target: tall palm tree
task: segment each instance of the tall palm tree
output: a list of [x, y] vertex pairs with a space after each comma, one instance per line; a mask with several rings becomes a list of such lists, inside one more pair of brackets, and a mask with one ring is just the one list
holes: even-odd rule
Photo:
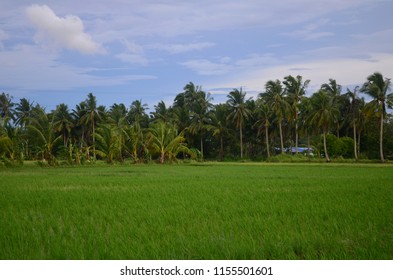
[[261, 98], [257, 100], [257, 108], [256, 108], [258, 116], [258, 120], [255, 125], [259, 126], [258, 127], [258, 137], [264, 130], [266, 147], [267, 158], [271, 157], [270, 156], [269, 134], [269, 128], [270, 124], [271, 112], [269, 105], [264, 102], [265, 101]]
[[84, 103], [85, 105], [84, 114], [81, 118], [80, 120], [82, 124], [89, 125], [91, 131], [93, 150], [93, 155], [94, 159], [96, 158], [95, 147], [95, 131], [96, 123], [101, 117], [100, 111], [97, 105], [96, 97], [91, 93], [89, 93]]
[[354, 150], [354, 156], [356, 160], [358, 159], [357, 146], [357, 123], [360, 116], [360, 100], [357, 93], [359, 88], [360, 87], [356, 86], [353, 91], [347, 89], [346, 97], [350, 99], [350, 104], [349, 111], [350, 123], [353, 128], [353, 132]]
[[56, 110], [53, 111], [54, 119], [54, 127], [56, 131], [61, 133], [63, 138], [63, 143], [64, 147], [67, 147], [68, 138], [69, 138], [72, 129], [74, 125], [73, 122], [72, 118], [67, 105], [63, 103], [56, 107]]
[[306, 93], [306, 89], [310, 83], [310, 79], [303, 82], [302, 76], [296, 76], [296, 78], [290, 75], [285, 77], [283, 83], [286, 87], [285, 90], [288, 97], [290, 101], [290, 105], [292, 110], [293, 116], [293, 121], [295, 124], [295, 140], [296, 154], [298, 154], [298, 116], [299, 106], [301, 99]]
[[141, 100], [136, 100], [132, 102], [128, 115], [129, 120], [130, 124], [134, 124], [135, 123], [139, 126], [141, 126], [142, 121], [146, 118], [147, 118], [146, 110], [148, 109], [147, 104], [143, 104]]
[[115, 103], [110, 107], [110, 108], [108, 112], [108, 121], [115, 124], [119, 123], [123, 123], [125, 120], [128, 112], [126, 106], [122, 103], [119, 104]]
[[33, 102], [31, 102], [27, 99], [26, 98], [22, 98], [19, 103], [16, 104], [14, 109], [15, 121], [15, 125], [20, 127], [21, 128], [19, 132], [21, 133], [20, 141], [23, 143], [25, 156], [29, 158], [29, 139], [27, 136], [26, 132], [26, 128], [30, 123], [30, 119], [32, 115], [33, 106]]
[[390, 90], [391, 80], [387, 78], [384, 78], [382, 74], [378, 72], [376, 72], [371, 75], [367, 77], [367, 82], [364, 83], [361, 89], [361, 92], [365, 93], [374, 99], [367, 104], [367, 108], [369, 112], [373, 112], [374, 115], [380, 119], [380, 157], [382, 162], [384, 162], [383, 141], [383, 129], [384, 121], [386, 117], [386, 107], [387, 105], [391, 108], [393, 104], [393, 93], [388, 93]]
[[239, 128], [240, 148], [240, 157], [243, 158], [243, 127], [244, 121], [250, 117], [252, 113], [247, 107], [246, 100], [245, 101], [246, 92], [243, 92], [241, 87], [240, 90], [234, 88], [227, 96], [228, 100], [226, 101], [230, 108], [230, 112], [227, 118], [235, 122], [237, 130]]
[[229, 108], [227, 104], [216, 104], [212, 112], [212, 133], [214, 137], [218, 137], [220, 142], [220, 146], [219, 155], [220, 160], [223, 160], [224, 152], [224, 139], [225, 135], [227, 135], [229, 130], [228, 125], [227, 115], [228, 115]]
[[310, 138], [312, 134], [315, 129], [313, 124], [312, 121], [313, 105], [312, 107], [311, 99], [307, 97], [303, 97], [300, 104], [299, 109], [299, 122], [300, 126], [299, 127], [301, 132], [302, 132], [306, 135], [307, 141], [307, 154], [308, 158], [310, 156], [311, 148], [311, 140]]
[[165, 102], [161, 100], [158, 104], [154, 106], [155, 111], [153, 113], [152, 111], [153, 121], [161, 120], [165, 122], [169, 122], [172, 120], [172, 116], [170, 108], [167, 108]]
[[25, 127], [28, 123], [32, 111], [33, 103], [28, 100], [29, 99], [23, 98], [21, 98], [19, 104], [18, 102], [15, 106], [14, 113], [15, 111], [15, 124], [21, 126], [21, 127]]
[[326, 83], [322, 84], [321, 89], [325, 91], [332, 96], [334, 104], [341, 113], [340, 115], [335, 122], [336, 126], [336, 131], [338, 139], [340, 136], [340, 130], [345, 120], [344, 114], [346, 109], [345, 98], [345, 96], [341, 95], [342, 90], [342, 86], [338, 84], [336, 80], [330, 78], [328, 83]]
[[272, 111], [273, 114], [277, 120], [278, 125], [279, 129], [281, 149], [281, 153], [284, 153], [283, 133], [282, 130], [282, 123], [284, 119], [288, 114], [290, 107], [288, 103], [285, 98], [285, 94], [281, 82], [278, 80], [269, 80], [265, 85], [265, 92], [260, 94], [260, 97], [265, 100], [268, 105]]
[[11, 119], [13, 119], [12, 109], [14, 105], [15, 104], [11, 101], [13, 97], [3, 92], [0, 96], [0, 117], [5, 124]]
[[337, 105], [334, 101], [334, 97], [325, 90], [320, 90], [314, 94], [311, 98], [311, 102], [313, 107], [311, 122], [315, 125], [322, 130], [324, 150], [326, 161], [330, 163], [330, 158], [328, 154], [326, 142], [326, 135], [328, 134], [330, 126], [334, 123], [336, 123], [340, 112], [339, 111]]
[[202, 160], [204, 155], [203, 146], [203, 140], [204, 132], [212, 129], [211, 122], [211, 113], [212, 103], [211, 105], [212, 98], [209, 93], [206, 93], [202, 91], [198, 91], [196, 99], [192, 106], [192, 110], [190, 113], [190, 124], [188, 128], [191, 134], [195, 135], [200, 134], [200, 149]]

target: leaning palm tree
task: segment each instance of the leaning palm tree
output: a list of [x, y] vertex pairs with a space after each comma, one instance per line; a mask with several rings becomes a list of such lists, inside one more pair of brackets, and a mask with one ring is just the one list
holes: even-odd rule
[[337, 122], [337, 119], [339, 115], [339, 111], [337, 105], [334, 101], [334, 97], [325, 90], [320, 90], [314, 94], [311, 98], [311, 103], [313, 107], [311, 122], [317, 127], [322, 130], [323, 141], [325, 157], [327, 162], [330, 162], [330, 160], [327, 149], [326, 141], [326, 137], [332, 124]]
[[310, 83], [310, 79], [303, 82], [302, 76], [296, 76], [296, 78], [290, 75], [285, 77], [283, 83], [285, 86], [285, 90], [288, 97], [290, 101], [291, 110], [293, 114], [292, 117], [295, 124], [295, 140], [296, 154], [298, 154], [298, 124], [299, 106], [301, 99], [306, 93], [306, 89]]
[[269, 80], [265, 85], [265, 92], [260, 94], [260, 96], [266, 103], [271, 109], [274, 116], [276, 117], [279, 129], [280, 137], [281, 149], [281, 153], [284, 153], [284, 148], [282, 128], [282, 123], [284, 119], [288, 114], [290, 110], [289, 104], [286, 100], [281, 82], [278, 80], [272, 81], [274, 80]]
[[245, 101], [246, 92], [243, 92], [241, 87], [240, 90], [234, 88], [227, 96], [228, 99], [227, 104], [230, 108], [230, 112], [227, 119], [234, 121], [238, 130], [239, 128], [240, 148], [240, 157], [243, 158], [243, 127], [244, 121], [250, 117], [252, 113], [250, 109], [247, 108], [246, 99]]
[[374, 99], [367, 104], [368, 111], [373, 114], [380, 119], [380, 157], [382, 162], [384, 162], [383, 141], [383, 128], [384, 122], [386, 115], [386, 108], [387, 104], [390, 108], [393, 106], [393, 93], [387, 94], [390, 90], [391, 81], [387, 78], [384, 78], [382, 74], [376, 71], [373, 75], [368, 76], [367, 81], [362, 85], [361, 92], [365, 93]]

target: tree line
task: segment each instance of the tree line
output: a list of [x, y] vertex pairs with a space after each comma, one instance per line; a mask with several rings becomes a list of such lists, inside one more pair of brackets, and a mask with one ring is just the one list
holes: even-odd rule
[[363, 158], [373, 159], [378, 158], [383, 162], [393, 157], [393, 119], [386, 109], [393, 108], [393, 95], [390, 91], [391, 80], [376, 72], [369, 76], [362, 86], [344, 92], [341, 86], [332, 78], [310, 96], [306, 95], [310, 80], [306, 80], [301, 76], [287, 76], [280, 80], [268, 80], [256, 100], [249, 98], [242, 88], [229, 91], [226, 103], [214, 104], [211, 94], [191, 82], [186, 85], [181, 93], [177, 94], [171, 106], [167, 106], [163, 101], [159, 102], [151, 113], [147, 113], [148, 107], [140, 100], [133, 101], [130, 106], [115, 103], [108, 108], [98, 105], [95, 96], [91, 93], [72, 110], [64, 103], [57, 105], [55, 109], [49, 112], [36, 103], [24, 98], [15, 103], [11, 95], [3, 92], [0, 96], [0, 156], [3, 162], [22, 162], [26, 160], [37, 160], [53, 165], [57, 164], [61, 161], [76, 164], [102, 159], [108, 162], [131, 160], [136, 163], [156, 160], [161, 163], [189, 158], [223, 160], [247, 159], [256, 160], [268, 159], [278, 154], [300, 154], [304, 157], [322, 157], [327, 161], [337, 157], [352, 158], [356, 160]]

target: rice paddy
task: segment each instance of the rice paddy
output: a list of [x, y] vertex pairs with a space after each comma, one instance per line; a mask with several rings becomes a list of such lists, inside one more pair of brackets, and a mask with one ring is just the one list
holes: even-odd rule
[[376, 164], [308, 164], [210, 163], [194, 164], [158, 165], [125, 165], [111, 166], [98, 164], [93, 166], [45, 168], [27, 166], [13, 169], [0, 168], [0, 259], [279, 259], [393, 259], [393, 166]]

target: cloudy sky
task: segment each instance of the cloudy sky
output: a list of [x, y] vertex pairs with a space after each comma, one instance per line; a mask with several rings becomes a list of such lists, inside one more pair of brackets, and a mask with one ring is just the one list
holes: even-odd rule
[[140, 99], [152, 109], [161, 100], [171, 104], [175, 96], [190, 81], [211, 92], [215, 102], [223, 102], [231, 89], [242, 87], [250, 97], [262, 91], [268, 79], [281, 79], [287, 75], [301, 75], [312, 82], [308, 94], [332, 77], [345, 88], [363, 83], [368, 75], [379, 70], [385, 77], [393, 78], [393, 0], [387, 0], [213, 0], [186, 1], [180, 0], [81, 0], [55, 1], [1, 0], [0, 5], [0, 90], [13, 96], [15, 102], [24, 97], [36, 102], [50, 110], [60, 103], [67, 103], [72, 109], [78, 103], [84, 100], [90, 91], [97, 96], [98, 103], [108, 107], [114, 103], [123, 103], [128, 106], [135, 100]]

